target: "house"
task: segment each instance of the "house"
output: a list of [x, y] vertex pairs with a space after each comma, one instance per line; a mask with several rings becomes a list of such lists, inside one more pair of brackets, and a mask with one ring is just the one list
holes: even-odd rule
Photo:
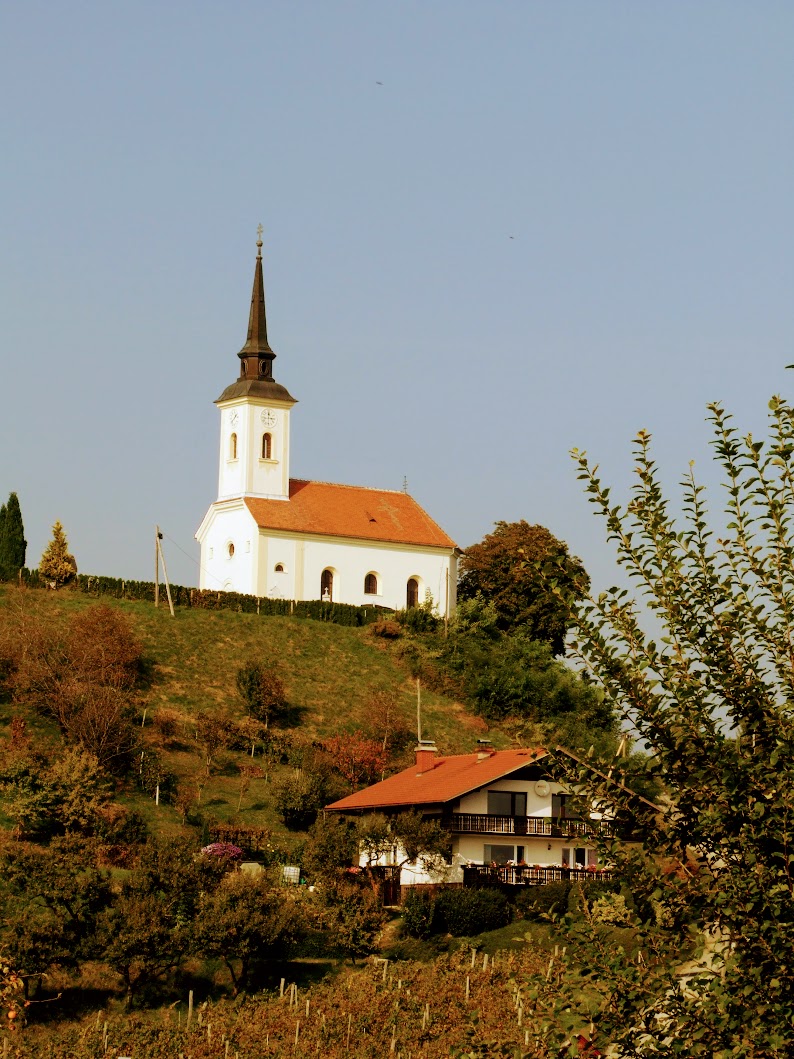
[[320, 599], [354, 605], [371, 604], [397, 610], [431, 601], [437, 614], [448, 617], [455, 611], [458, 547], [408, 493], [290, 478], [290, 417], [297, 400], [272, 376], [275, 356], [267, 337], [260, 229], [246, 342], [238, 354], [239, 374], [215, 402], [220, 412], [218, 493], [195, 535], [200, 544], [200, 587], [294, 600]]
[[[388, 816], [415, 809], [438, 822], [450, 833], [452, 848], [451, 862], [442, 869], [428, 869], [419, 862], [402, 866], [400, 885], [441, 882], [474, 884], [486, 874], [508, 884], [532, 884], [601, 870], [595, 839], [611, 833], [611, 820], [596, 812], [583, 819], [577, 814], [571, 789], [553, 778], [549, 753], [544, 748], [496, 750], [485, 742], [473, 753], [441, 757], [433, 743], [423, 742], [416, 748], [415, 763], [404, 771], [326, 806], [328, 812], [356, 815], [379, 812]], [[387, 864], [399, 864], [402, 858], [398, 848], [383, 860]]]

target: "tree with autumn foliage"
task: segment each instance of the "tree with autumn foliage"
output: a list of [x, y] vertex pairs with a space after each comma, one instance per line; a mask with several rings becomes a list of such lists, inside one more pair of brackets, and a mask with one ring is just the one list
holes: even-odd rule
[[[496, 522], [494, 532], [485, 535], [482, 541], [467, 548], [461, 558], [458, 600], [465, 601], [480, 597], [495, 610], [498, 628], [503, 631], [523, 630], [530, 639], [548, 643], [555, 655], [564, 655], [566, 634], [569, 622], [568, 604], [582, 597], [589, 587], [589, 578], [580, 560], [569, 555], [567, 546], [544, 527], [521, 522]], [[555, 567], [556, 591], [550, 590], [541, 570], [550, 563]]]
[[359, 731], [348, 734], [331, 737], [324, 741], [323, 746], [333, 761], [335, 769], [349, 785], [352, 791], [373, 783], [382, 777], [388, 763], [388, 753], [382, 742], [369, 738]]

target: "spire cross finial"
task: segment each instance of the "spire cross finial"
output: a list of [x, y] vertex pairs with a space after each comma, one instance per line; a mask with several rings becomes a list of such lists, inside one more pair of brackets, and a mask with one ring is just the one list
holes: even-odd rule
[[257, 234], [258, 238], [257, 240], [258, 256], [261, 257], [262, 240], [263, 228], [262, 224], [260, 223], [257, 228]]

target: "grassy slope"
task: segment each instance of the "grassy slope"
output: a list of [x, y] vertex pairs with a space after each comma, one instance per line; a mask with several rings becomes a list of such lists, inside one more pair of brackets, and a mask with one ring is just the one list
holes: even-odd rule
[[[141, 714], [146, 710], [146, 725], [141, 729], [144, 740], [162, 753], [165, 767], [192, 788], [204, 777], [204, 767], [191, 719], [199, 710], [214, 713], [229, 719], [241, 720], [245, 713], [235, 688], [235, 674], [244, 661], [254, 657], [273, 665], [284, 681], [291, 705], [300, 717], [299, 732], [316, 739], [367, 728], [368, 705], [373, 692], [383, 690], [396, 693], [406, 726], [413, 728], [416, 722], [416, 688], [406, 669], [400, 665], [394, 646], [377, 639], [368, 631], [301, 619], [182, 609], [171, 619], [167, 606], [156, 609], [150, 604], [91, 598], [78, 593], [25, 590], [23, 606], [68, 620], [69, 614], [101, 602], [118, 608], [129, 618], [153, 671], [150, 685], [141, 697]], [[269, 783], [264, 780], [254, 780], [238, 815], [239, 765], [251, 761], [244, 753], [225, 753], [201, 791], [201, 808], [215, 817], [283, 830], [271, 802]], [[423, 737], [435, 738], [442, 753], [472, 750], [483, 725], [456, 702], [422, 689]], [[151, 800], [130, 786], [122, 799], [144, 813], [149, 823], [164, 831], [179, 830], [180, 822], [172, 806], [155, 806]], [[158, 742], [156, 728], [150, 723], [162, 709], [177, 712], [181, 719], [177, 737], [166, 744]], [[0, 621], [4, 620], [4, 607], [20, 605], [17, 591], [6, 589], [0, 597]], [[30, 726], [49, 738], [58, 738], [51, 725], [31, 715]], [[0, 727], [5, 724], [13, 711], [10, 705], [0, 703]]]

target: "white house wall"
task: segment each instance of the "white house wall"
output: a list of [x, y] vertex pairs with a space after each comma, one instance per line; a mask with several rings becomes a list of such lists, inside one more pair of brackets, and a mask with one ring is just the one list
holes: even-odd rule
[[535, 781], [517, 780], [511, 780], [506, 778], [497, 780], [490, 784], [461, 798], [458, 811], [462, 813], [487, 814], [488, 810], [488, 791], [500, 791], [525, 793], [527, 798], [527, 816], [536, 817], [552, 817], [552, 794], [567, 793], [569, 788], [557, 783], [548, 783], [549, 791], [547, 795], [541, 797], [534, 792]]

